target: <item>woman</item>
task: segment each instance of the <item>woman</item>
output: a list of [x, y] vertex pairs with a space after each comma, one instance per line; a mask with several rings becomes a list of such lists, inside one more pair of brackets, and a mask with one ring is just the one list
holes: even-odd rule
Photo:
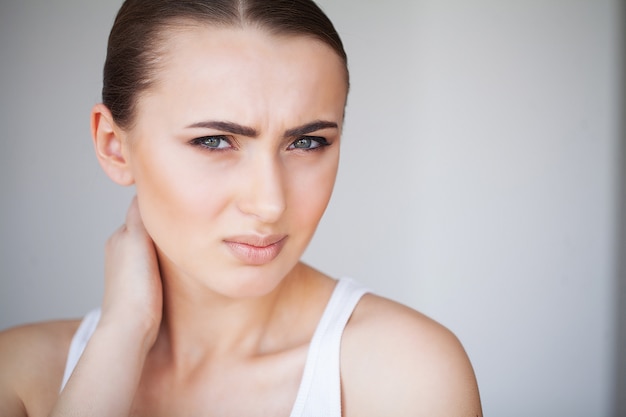
[[389, 416], [476, 416], [482, 414], [473, 370], [459, 342], [449, 331], [417, 312], [367, 292], [352, 280], [335, 280], [299, 261], [329, 201], [337, 171], [341, 132], [349, 82], [346, 57], [341, 41], [328, 19], [311, 0], [126, 0], [111, 31], [104, 74], [103, 101], [92, 110], [92, 131], [97, 158], [107, 175], [118, 184], [137, 187], [125, 224], [109, 240], [106, 247], [105, 293], [102, 307], [82, 320], [37, 324], [5, 331], [0, 337], [0, 414], [4, 416]]

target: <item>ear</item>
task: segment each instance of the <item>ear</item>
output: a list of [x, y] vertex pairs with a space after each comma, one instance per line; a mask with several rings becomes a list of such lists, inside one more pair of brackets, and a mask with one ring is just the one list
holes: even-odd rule
[[118, 184], [125, 186], [132, 185], [134, 180], [130, 164], [126, 141], [125, 134], [115, 123], [109, 109], [103, 104], [96, 104], [93, 108], [91, 114], [91, 131], [97, 158], [102, 168], [109, 177]]

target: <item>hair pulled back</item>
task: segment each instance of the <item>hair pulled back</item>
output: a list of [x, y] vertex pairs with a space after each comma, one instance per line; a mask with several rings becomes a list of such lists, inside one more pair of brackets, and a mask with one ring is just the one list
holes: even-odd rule
[[163, 45], [168, 29], [188, 22], [212, 25], [218, 27], [237, 27], [254, 26], [276, 35], [306, 36], [319, 40], [332, 48], [345, 63], [347, 83], [348, 79], [347, 57], [341, 40], [332, 23], [319, 7], [311, 0], [126, 0], [119, 10], [109, 37], [106, 60], [104, 67], [102, 97], [103, 103], [109, 108], [116, 123], [123, 128], [130, 128], [133, 124], [138, 96], [150, 88], [156, 80], [159, 64], [163, 59]]

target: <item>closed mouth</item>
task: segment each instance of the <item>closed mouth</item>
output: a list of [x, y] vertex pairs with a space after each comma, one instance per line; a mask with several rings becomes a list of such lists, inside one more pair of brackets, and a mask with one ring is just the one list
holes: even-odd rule
[[270, 262], [276, 258], [282, 250], [287, 239], [287, 235], [271, 235], [265, 236], [249, 235], [238, 236], [225, 239], [224, 242], [234, 256], [240, 261], [248, 265], [262, 265]]

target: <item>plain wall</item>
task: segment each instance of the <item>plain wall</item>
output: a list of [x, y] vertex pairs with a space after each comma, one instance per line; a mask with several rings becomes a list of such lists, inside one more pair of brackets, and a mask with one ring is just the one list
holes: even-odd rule
[[626, 416], [626, 280], [626, 215], [626, 165], [626, 74], [626, 1], [620, 1], [619, 18], [621, 22], [621, 41], [620, 45], [621, 55], [621, 65], [619, 69], [622, 75], [620, 88], [621, 92], [621, 98], [618, 109], [620, 117], [620, 145], [618, 149], [618, 160], [620, 171], [619, 177], [618, 206], [618, 220], [617, 229], [619, 233], [615, 250], [617, 255], [617, 277], [616, 299], [617, 303], [615, 307], [616, 319], [616, 334], [617, 340], [616, 345], [614, 370], [615, 384], [613, 388], [614, 402], [614, 416]]
[[[623, 296], [619, 303], [618, 259], [626, 246], [617, 231], [622, 222], [619, 208], [620, 162], [621, 74], [620, 16], [617, 0], [326, 0], [320, 2], [341, 33], [349, 55], [352, 80], [342, 152], [342, 164], [334, 198], [305, 259], [331, 275], [352, 275], [380, 293], [414, 307], [450, 327], [462, 340], [475, 366], [486, 416], [617, 416], [618, 396], [613, 387], [621, 375], [614, 361], [625, 356], [614, 330], [626, 314]], [[93, 154], [89, 130], [89, 108], [98, 101], [107, 35], [120, 1], [24, 0], [0, 3], [0, 328], [36, 320], [80, 316], [101, 301], [104, 239], [122, 222], [133, 189], [119, 189], [102, 174]]]

